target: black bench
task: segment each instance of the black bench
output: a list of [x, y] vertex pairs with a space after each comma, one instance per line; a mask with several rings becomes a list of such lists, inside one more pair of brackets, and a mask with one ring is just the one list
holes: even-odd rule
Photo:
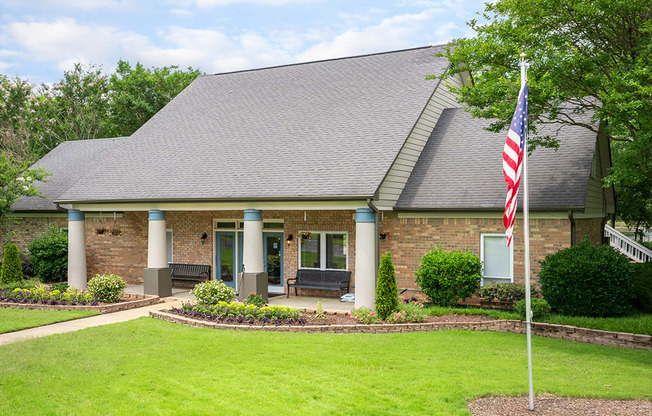
[[171, 270], [172, 282], [193, 282], [200, 283], [209, 280], [211, 275], [211, 265], [187, 264], [170, 263], [168, 265]]
[[351, 271], [327, 270], [311, 270], [299, 269], [295, 278], [287, 280], [287, 297], [289, 297], [291, 287], [295, 287], [295, 296], [297, 296], [297, 288], [321, 289], [332, 290], [339, 290], [341, 297], [343, 293], [348, 293], [351, 275]]

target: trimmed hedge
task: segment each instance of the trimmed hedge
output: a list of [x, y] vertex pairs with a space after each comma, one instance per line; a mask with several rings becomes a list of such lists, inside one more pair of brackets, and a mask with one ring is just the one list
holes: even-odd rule
[[573, 316], [592, 316], [599, 317], [618, 316], [631, 312], [631, 302], [633, 297], [632, 286], [632, 266], [626, 257], [620, 254], [608, 245], [594, 245], [585, 240], [576, 246], [564, 249], [546, 257], [541, 263], [542, 267], [539, 276], [542, 294], [551, 307], [553, 312]]
[[386, 320], [393, 312], [398, 311], [399, 304], [395, 270], [392, 262], [390, 253], [386, 253], [382, 257], [378, 272], [378, 277], [375, 301], [375, 308], [378, 315], [382, 320]]
[[417, 277], [416, 282], [424, 293], [431, 299], [434, 304], [444, 306], [452, 306], [460, 299], [471, 297], [479, 287], [481, 279], [481, 262], [477, 255], [470, 252], [454, 251], [446, 251], [434, 246], [431, 250], [422, 257], [420, 266], [415, 272]]
[[633, 306], [640, 311], [644, 313], [652, 313], [652, 262], [645, 263], [639, 263], [633, 264], [634, 271], [633, 276], [633, 289], [634, 293]]
[[34, 277], [43, 282], [59, 282], [66, 281], [68, 260], [68, 233], [64, 230], [60, 230], [56, 226], [52, 225], [50, 229], [40, 237], [32, 241], [29, 246], [30, 256], [33, 265]]
[[[526, 295], [526, 289], [524, 285], [512, 283], [492, 283], [484, 286], [478, 291], [478, 295], [488, 301], [516, 302], [525, 299]], [[537, 288], [531, 286], [531, 297], [539, 297], [539, 292]]]
[[5, 284], [9, 284], [17, 282], [22, 282], [24, 278], [21, 265], [19, 252], [15, 244], [9, 244], [5, 245], [4, 255], [0, 271], [0, 283]]

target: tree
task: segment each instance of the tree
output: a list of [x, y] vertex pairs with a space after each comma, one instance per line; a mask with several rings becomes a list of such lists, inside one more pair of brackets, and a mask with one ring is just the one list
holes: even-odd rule
[[530, 151], [539, 145], [556, 147], [558, 138], [537, 135], [537, 126], [550, 123], [580, 126], [595, 132], [602, 131], [614, 142], [622, 142], [622, 157], [616, 157], [606, 183], [623, 192], [632, 187], [638, 188], [648, 207], [652, 202], [652, 189], [648, 180], [652, 174], [652, 5], [648, 0], [502, 0], [486, 4], [482, 22], [471, 20], [468, 24], [476, 33], [476, 37], [455, 40], [447, 48], [445, 55], [453, 66], [444, 76], [470, 70], [475, 84], [451, 89], [459, 94], [461, 101], [469, 104], [475, 116], [494, 119], [489, 129], [496, 132], [506, 129], [511, 121], [520, 84], [519, 54], [524, 51], [531, 66], [528, 75], [529, 99]]
[[44, 169], [28, 169], [29, 163], [24, 161], [20, 161], [9, 156], [3, 151], [0, 155], [0, 221], [5, 214], [11, 211], [11, 206], [20, 198], [26, 196], [41, 196], [38, 190], [34, 185], [34, 181], [43, 181], [48, 174]]
[[116, 72], [110, 79], [110, 98], [109, 102], [110, 118], [110, 136], [128, 136], [132, 134], [201, 74], [200, 70], [195, 70], [190, 67], [185, 71], [179, 69], [175, 66], [147, 69], [139, 62], [132, 68], [128, 61], [119, 60]]
[[398, 311], [398, 295], [395, 271], [391, 259], [391, 253], [386, 253], [382, 257], [378, 272], [378, 277], [375, 301], [375, 308], [381, 320], [385, 320], [393, 312]]
[[5, 284], [17, 282], [21, 282], [24, 278], [22, 271], [19, 252], [15, 244], [7, 244], [4, 251], [4, 256], [2, 261], [2, 265], [0, 269], [0, 283]]

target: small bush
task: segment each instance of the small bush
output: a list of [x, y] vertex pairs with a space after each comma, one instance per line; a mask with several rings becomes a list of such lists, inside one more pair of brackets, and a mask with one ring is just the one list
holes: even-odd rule
[[633, 265], [634, 270], [633, 277], [633, 291], [634, 293], [633, 306], [640, 311], [644, 313], [652, 313], [652, 262], [645, 263], [637, 263]]
[[[488, 284], [480, 288], [478, 295], [488, 301], [516, 302], [525, 298], [526, 287], [522, 285], [511, 283], [491, 283], [493, 284]], [[539, 292], [535, 287], [531, 287], [531, 297], [538, 297]]]
[[460, 299], [468, 298], [478, 289], [481, 279], [481, 260], [474, 254], [469, 252], [455, 251], [450, 252], [433, 246], [431, 251], [422, 256], [419, 268], [415, 273], [417, 277], [416, 282], [427, 296], [431, 299], [434, 304], [444, 306], [450, 306], [454, 304]]
[[[551, 312], [551, 306], [543, 299], [535, 298], [531, 298], [531, 307], [532, 315], [533, 319], [537, 319]], [[524, 321], [526, 317], [526, 300], [522, 299], [517, 302], [515, 306], [515, 310], [521, 317]]]
[[66, 282], [58, 282], [60, 283], [55, 283], [51, 285], [50, 286], [50, 290], [53, 291], [57, 290], [60, 292], [64, 292], [68, 290], [69, 286]]
[[428, 315], [425, 310], [424, 304], [416, 302], [410, 302], [400, 306], [400, 311], [392, 313], [387, 321], [395, 323], [416, 322], [423, 322], [428, 319]]
[[206, 304], [214, 305], [220, 302], [231, 302], [235, 296], [235, 290], [225, 284], [220, 280], [212, 280], [195, 285], [191, 292], [196, 297], [199, 302]]
[[250, 293], [246, 299], [245, 299], [244, 303], [248, 305], [253, 305], [259, 307], [261, 307], [266, 306], [266, 302], [262, 296], [255, 293]]
[[598, 317], [619, 316], [631, 311], [632, 289], [632, 267], [627, 258], [606, 245], [594, 245], [585, 240], [575, 246], [561, 250], [554, 254], [548, 255], [542, 263], [539, 279], [543, 296], [551, 307], [553, 312], [573, 316], [594, 316]]
[[6, 244], [4, 255], [0, 271], [0, 282], [5, 284], [9, 283], [20, 282], [24, 280], [20, 259], [19, 252], [15, 244]]
[[20, 254], [20, 260], [22, 268], [22, 271], [25, 278], [32, 277], [34, 276], [34, 274], [32, 262], [30, 257], [28, 253], [25, 253], [21, 251], [19, 254]]
[[12, 291], [17, 288], [24, 289], [31, 289], [35, 287], [35, 286], [38, 282], [38, 280], [34, 279], [27, 279], [29, 280], [24, 280], [16, 282], [8, 283], [6, 284], [0, 283], [0, 290], [7, 290]]
[[86, 291], [98, 302], [110, 303], [119, 301], [127, 284], [120, 276], [109, 274], [100, 275], [98, 274], [88, 282]]
[[356, 320], [357, 322], [365, 324], [370, 324], [379, 323], [381, 320], [376, 313], [369, 308], [365, 307], [354, 309], [351, 312], [351, 318]]
[[64, 230], [59, 230], [54, 224], [49, 230], [40, 237], [32, 241], [29, 246], [30, 256], [33, 266], [35, 277], [44, 282], [66, 281], [67, 272], [68, 250], [68, 233]]
[[392, 312], [398, 311], [398, 295], [395, 271], [391, 259], [391, 253], [386, 253], [382, 257], [378, 272], [378, 277], [375, 301], [375, 309], [380, 319], [384, 320], [388, 318]]

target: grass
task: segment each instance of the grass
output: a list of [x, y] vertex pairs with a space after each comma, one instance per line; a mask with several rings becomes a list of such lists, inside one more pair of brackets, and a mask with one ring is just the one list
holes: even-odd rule
[[[538, 319], [535, 319], [536, 322], [543, 322], [553, 324], [560, 324], [608, 331], [625, 332], [639, 334], [652, 335], [652, 314], [642, 314], [610, 318], [577, 317], [553, 314], [548, 314]], [[465, 315], [479, 315], [488, 316], [497, 319], [522, 319], [520, 315], [514, 312], [502, 310], [467, 307], [445, 307], [430, 305], [426, 309], [426, 313], [432, 316], [440, 316], [452, 314]]]
[[98, 314], [100, 312], [94, 311], [65, 311], [43, 310], [14, 309], [8, 308], [0, 308], [0, 333], [4, 333], [13, 331], [45, 325], [58, 322], [81, 318]]
[[[272, 414], [295, 415], [468, 415], [465, 405], [470, 399], [487, 394], [527, 394], [525, 339], [523, 335], [486, 332], [454, 331], [395, 334], [312, 334], [208, 330], [182, 326], [147, 318], [0, 346], [0, 414], [25, 415], [124, 415], [211, 414], [245, 415]], [[533, 337], [535, 392], [576, 396], [650, 400], [652, 377], [652, 352], [622, 349]]]

